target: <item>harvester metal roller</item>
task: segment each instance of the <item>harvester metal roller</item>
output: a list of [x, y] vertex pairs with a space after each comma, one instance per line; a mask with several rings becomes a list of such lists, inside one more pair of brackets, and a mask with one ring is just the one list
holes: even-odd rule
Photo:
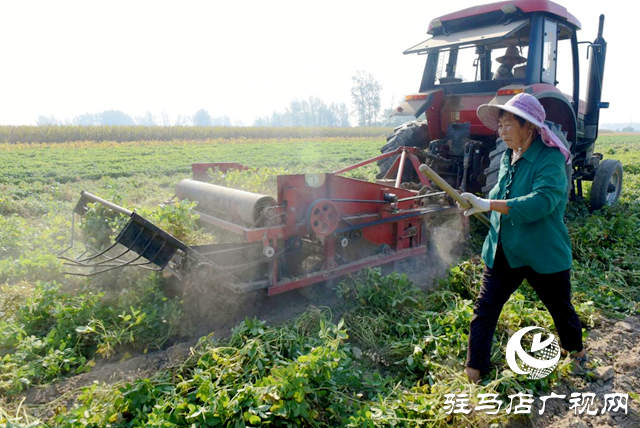
[[176, 185], [175, 192], [177, 198], [181, 200], [185, 199], [198, 203], [198, 211], [211, 215], [216, 215], [236, 223], [242, 223], [247, 226], [255, 226], [270, 222], [276, 217], [275, 207], [277, 203], [275, 199], [269, 196], [202, 182], [188, 179], [183, 179]]

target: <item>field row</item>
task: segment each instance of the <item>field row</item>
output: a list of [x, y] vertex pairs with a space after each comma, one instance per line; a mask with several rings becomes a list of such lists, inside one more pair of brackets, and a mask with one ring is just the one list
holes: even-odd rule
[[351, 138], [376, 137], [383, 138], [391, 133], [392, 128], [381, 128], [377, 127], [363, 128], [339, 127], [321, 127], [317, 128], [299, 127], [242, 127], [220, 126], [216, 127], [172, 126], [168, 127], [154, 126], [81, 126], [69, 125], [61, 126], [54, 125], [50, 126], [0, 126], [0, 143], [57, 143], [75, 141], [114, 141], [118, 142], [152, 140], [164, 141], [183, 140], [230, 139], [270, 139], [293, 138], [328, 138], [347, 137]]

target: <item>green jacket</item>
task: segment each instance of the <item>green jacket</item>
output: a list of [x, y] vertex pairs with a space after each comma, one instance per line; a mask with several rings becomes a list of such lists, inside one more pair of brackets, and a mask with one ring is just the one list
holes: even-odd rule
[[498, 243], [500, 241], [509, 266], [513, 268], [529, 266], [539, 273], [546, 274], [562, 271], [570, 268], [572, 264], [571, 242], [563, 219], [567, 202], [567, 180], [564, 156], [558, 149], [546, 146], [538, 136], [518, 161], [512, 166], [510, 161], [512, 150], [508, 148], [502, 157], [497, 185], [489, 192], [489, 199], [505, 199], [510, 209], [508, 215], [503, 215], [496, 211], [491, 212], [491, 227], [483, 245], [482, 256], [487, 266], [492, 268]]

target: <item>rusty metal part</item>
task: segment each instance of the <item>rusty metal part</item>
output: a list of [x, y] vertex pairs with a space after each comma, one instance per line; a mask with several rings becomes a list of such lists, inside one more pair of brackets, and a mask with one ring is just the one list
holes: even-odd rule
[[[472, 208], [468, 201], [464, 198], [440, 176], [427, 165], [424, 164], [419, 167], [420, 172], [424, 174], [430, 179], [439, 187], [443, 190], [457, 202], [465, 209]], [[488, 227], [490, 227], [490, 222], [488, 218], [482, 213], [474, 213], [473, 215], [477, 218], [484, 224]]]
[[318, 236], [327, 236], [334, 232], [338, 226], [340, 219], [338, 213], [338, 209], [335, 203], [329, 200], [321, 200], [309, 207], [308, 224], [310, 231]]
[[74, 212], [81, 216], [82, 216], [88, 211], [87, 203], [99, 203], [109, 208], [115, 212], [128, 216], [132, 216], [132, 211], [129, 210], [118, 205], [101, 198], [83, 190], [81, 193], [81, 197], [74, 209]]
[[267, 220], [274, 220], [276, 211], [273, 207], [277, 206], [276, 200], [270, 196], [262, 195], [193, 180], [186, 179], [179, 182], [176, 186], [175, 192], [179, 199], [186, 199], [198, 203], [198, 210], [207, 214], [220, 216], [236, 224], [243, 224], [249, 226], [255, 226], [263, 224]]

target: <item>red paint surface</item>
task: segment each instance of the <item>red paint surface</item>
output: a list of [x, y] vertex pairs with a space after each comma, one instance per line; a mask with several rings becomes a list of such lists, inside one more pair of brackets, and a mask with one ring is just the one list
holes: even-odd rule
[[[437, 18], [443, 22], [466, 18], [487, 13], [498, 11], [505, 5], [514, 5], [524, 13], [547, 12], [565, 20], [574, 25], [580, 30], [581, 24], [574, 15], [568, 12], [566, 8], [556, 3], [546, 0], [522, 0], [520, 1], [509, 1], [493, 3], [472, 7], [448, 14]], [[430, 22], [427, 33], [432, 34], [433, 28]]]

